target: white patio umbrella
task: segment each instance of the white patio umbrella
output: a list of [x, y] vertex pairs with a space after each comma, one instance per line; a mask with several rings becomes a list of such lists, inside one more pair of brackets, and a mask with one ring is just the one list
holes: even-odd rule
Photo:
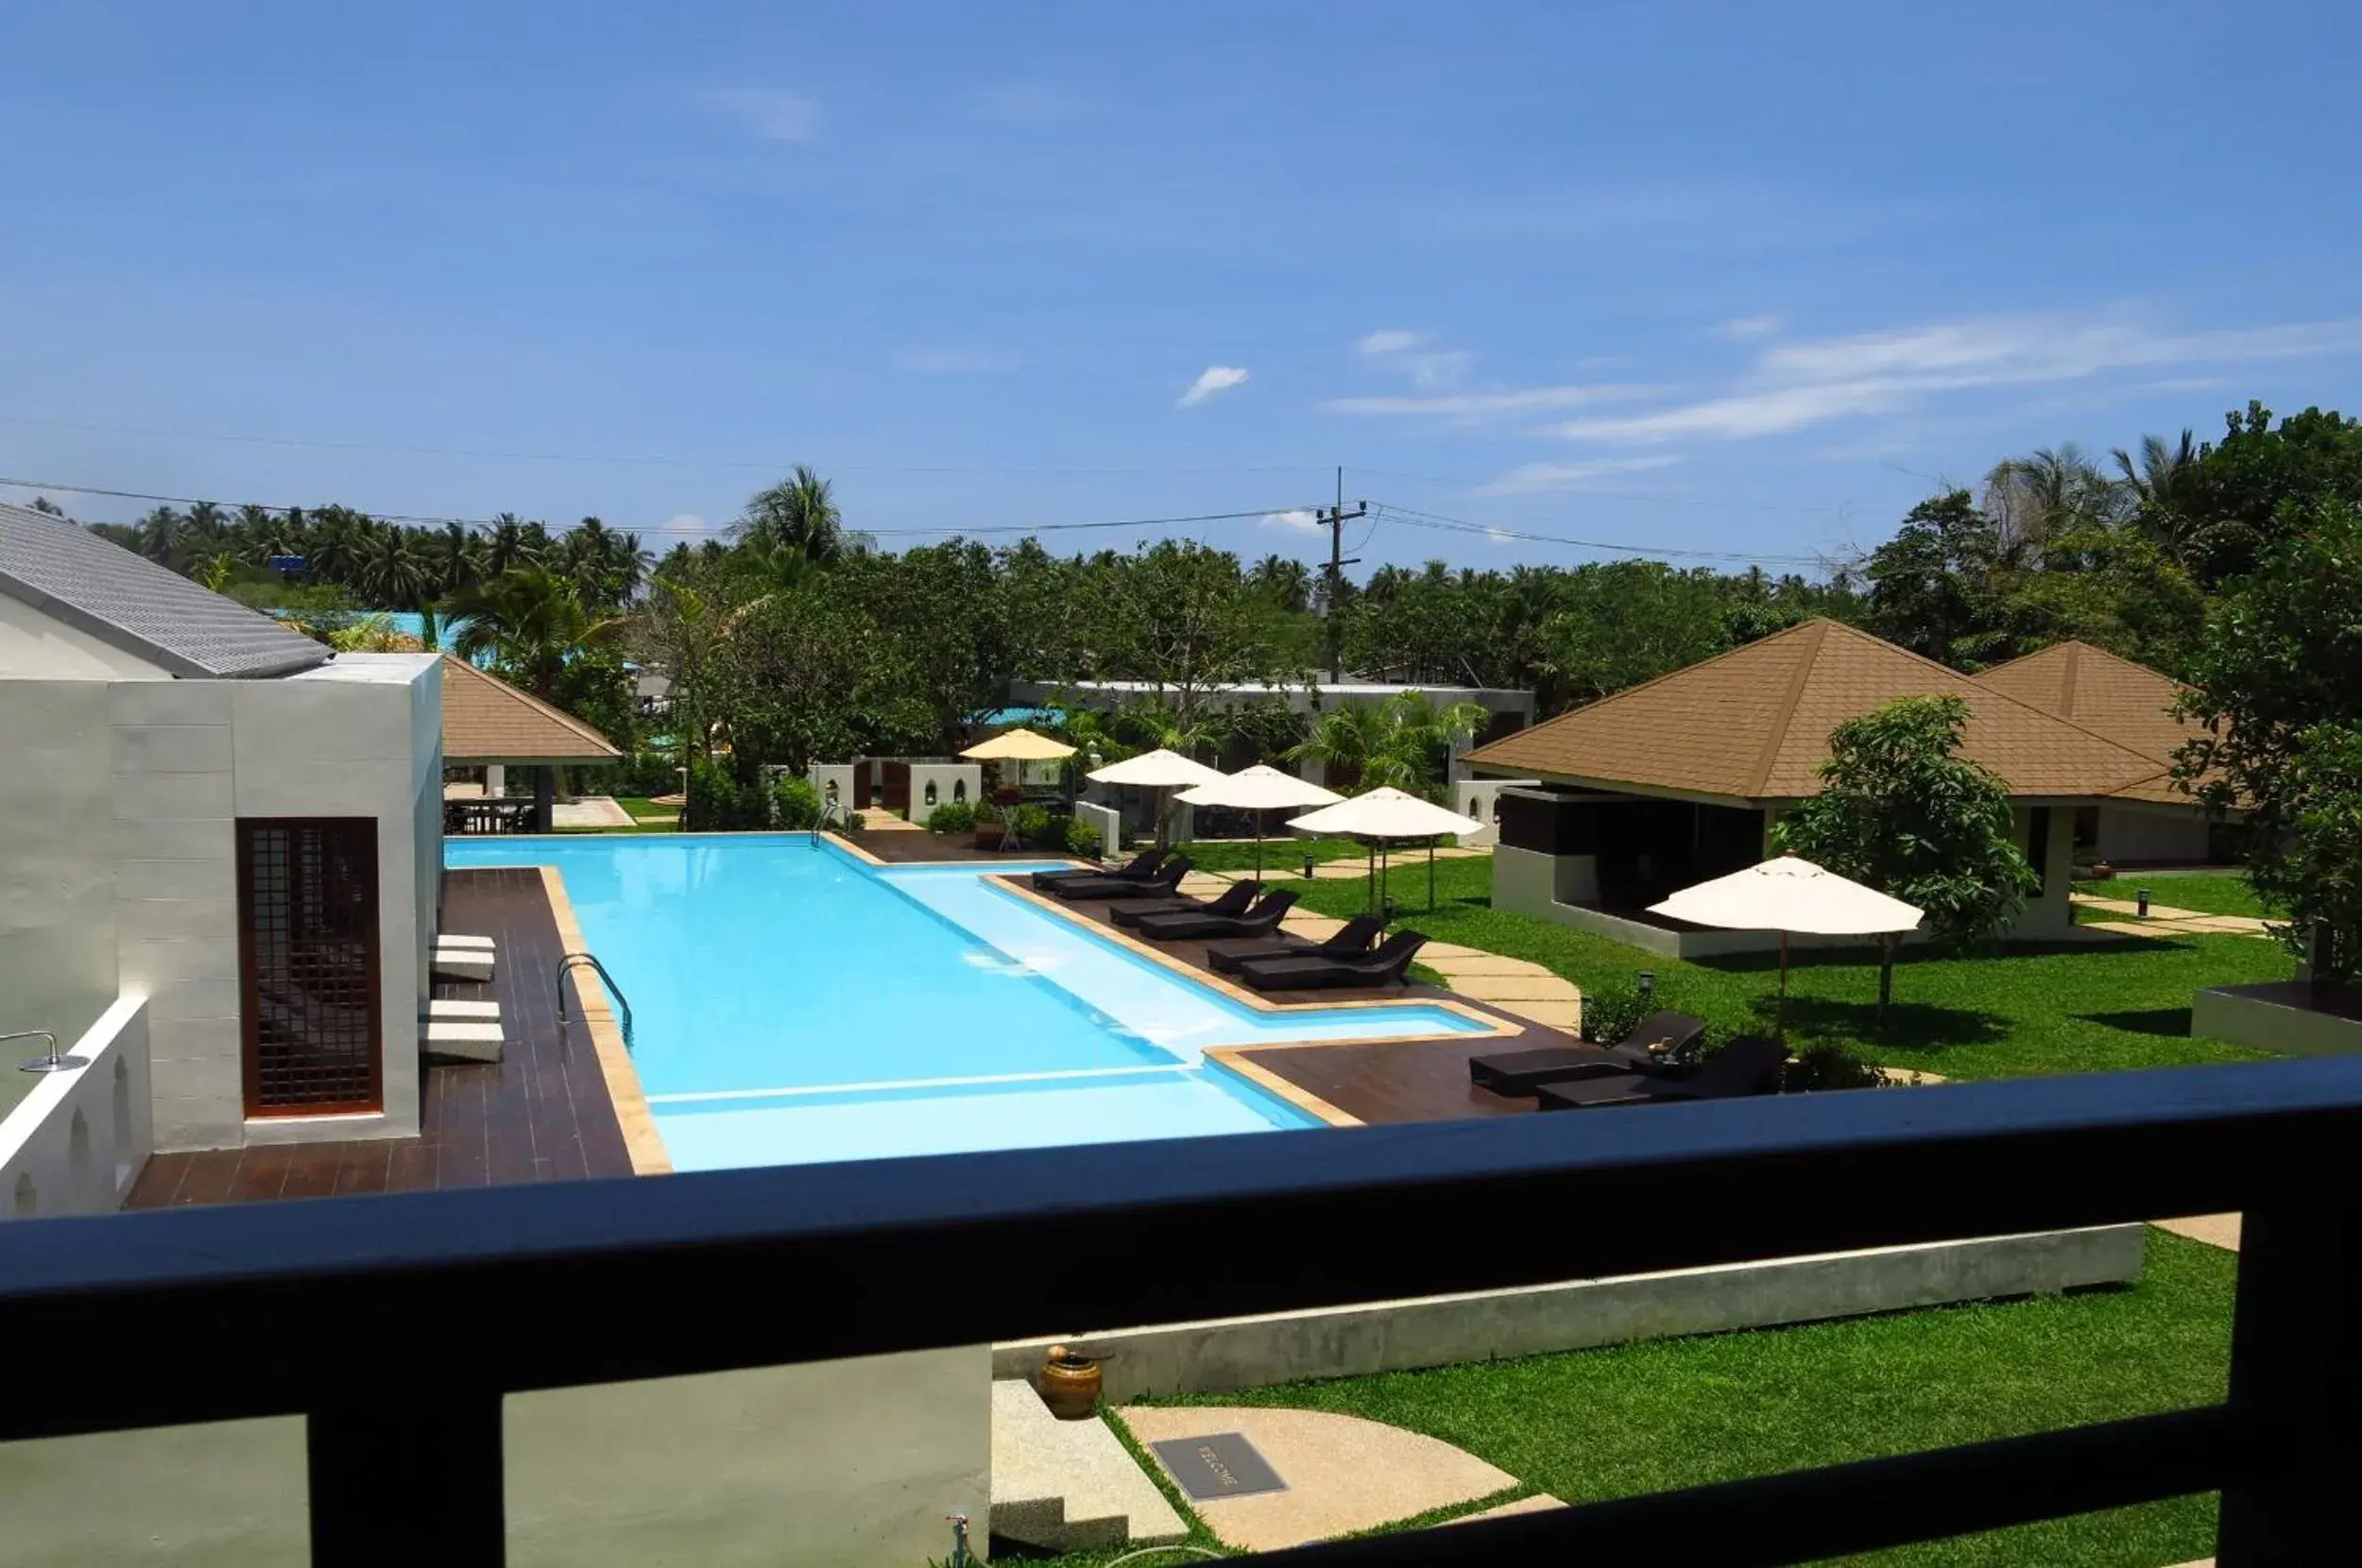
[[[1479, 831], [1485, 825], [1392, 787], [1381, 787], [1291, 820], [1287, 826], [1299, 830], [1358, 838], [1382, 845], [1394, 840], [1462, 836]], [[1384, 871], [1382, 859], [1373, 887], [1373, 900], [1382, 900]], [[1429, 909], [1434, 903], [1434, 861], [1430, 844], [1429, 873]]]
[[[1183, 789], [1209, 783], [1224, 777], [1219, 771], [1172, 751], [1161, 748], [1104, 766], [1085, 775], [1094, 782], [1158, 789]], [[1163, 812], [1161, 806], [1156, 815], [1159, 843], [1163, 841]]]
[[1259, 881], [1262, 866], [1263, 815], [1266, 810], [1324, 806], [1341, 801], [1345, 797], [1311, 782], [1261, 763], [1182, 792], [1176, 798], [1189, 805], [1230, 808], [1253, 812], [1256, 826], [1256, 875]]
[[1651, 908], [1651, 912], [1700, 925], [1727, 929], [1774, 930], [1780, 935], [1779, 996], [1774, 1029], [1783, 1038], [1789, 934], [1879, 935], [1913, 930], [1922, 919], [1923, 911], [1794, 856], [1785, 856], [1681, 891]]

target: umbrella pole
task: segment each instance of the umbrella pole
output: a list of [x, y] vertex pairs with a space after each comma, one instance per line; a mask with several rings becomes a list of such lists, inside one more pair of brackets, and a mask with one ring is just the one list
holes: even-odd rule
[[1262, 880], [1263, 863], [1263, 822], [1264, 814], [1260, 810], [1254, 813], [1256, 831], [1256, 868], [1255, 878], [1258, 884]]
[[1780, 934], [1780, 963], [1778, 997], [1775, 1008], [1775, 1037], [1785, 1042], [1784, 1014], [1789, 983], [1789, 933], [1784, 930]]
[[1435, 908], [1435, 858], [1436, 846], [1431, 841], [1429, 866], [1429, 899], [1427, 911], [1431, 913]]

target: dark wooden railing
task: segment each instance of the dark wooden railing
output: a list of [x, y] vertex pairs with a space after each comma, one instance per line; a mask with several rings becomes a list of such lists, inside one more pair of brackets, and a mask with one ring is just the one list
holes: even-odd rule
[[[2224, 1210], [2247, 1215], [2226, 1405], [1275, 1555], [1287, 1564], [1787, 1563], [2220, 1489], [2223, 1568], [2357, 1560], [2346, 1483], [2362, 1440], [2353, 1308], [2362, 1296], [2362, 1059], [2169, 1070], [1635, 1111], [1291, 1133], [137, 1214], [0, 1225], [0, 1344], [10, 1345], [0, 1440], [294, 1412], [308, 1414], [314, 1562], [497, 1564], [504, 1551], [501, 1398], [513, 1391], [970, 1344], [1069, 1328], [1170, 1321]], [[430, 1322], [488, 1324], [407, 1358], [397, 1349]]]

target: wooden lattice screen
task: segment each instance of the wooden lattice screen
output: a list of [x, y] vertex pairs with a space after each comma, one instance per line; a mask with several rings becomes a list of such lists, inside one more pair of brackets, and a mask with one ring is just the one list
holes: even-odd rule
[[250, 1116], [380, 1110], [381, 1028], [376, 822], [368, 818], [241, 819], [238, 826], [240, 944], [242, 974], [245, 1099]]

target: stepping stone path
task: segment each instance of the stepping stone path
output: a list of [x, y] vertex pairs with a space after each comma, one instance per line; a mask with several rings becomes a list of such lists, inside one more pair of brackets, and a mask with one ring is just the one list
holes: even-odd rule
[[1271, 1551], [1362, 1531], [1454, 1505], [1469, 1503], [1516, 1488], [1516, 1478], [1446, 1442], [1378, 1423], [1332, 1413], [1281, 1408], [1125, 1406], [1118, 1413], [1143, 1449], [1163, 1441], [1237, 1433], [1277, 1473], [1285, 1490], [1190, 1500], [1207, 1525], [1225, 1545], [1255, 1551]]
[[2141, 916], [2138, 901], [2101, 897], [2085, 894], [2073, 894], [2070, 902], [2079, 907], [2130, 918], [2125, 920], [2090, 922], [2090, 929], [2137, 935], [2153, 935], [2174, 930], [2268, 938], [2267, 922], [2259, 918], [2208, 913], [2151, 902], [2147, 916]]

